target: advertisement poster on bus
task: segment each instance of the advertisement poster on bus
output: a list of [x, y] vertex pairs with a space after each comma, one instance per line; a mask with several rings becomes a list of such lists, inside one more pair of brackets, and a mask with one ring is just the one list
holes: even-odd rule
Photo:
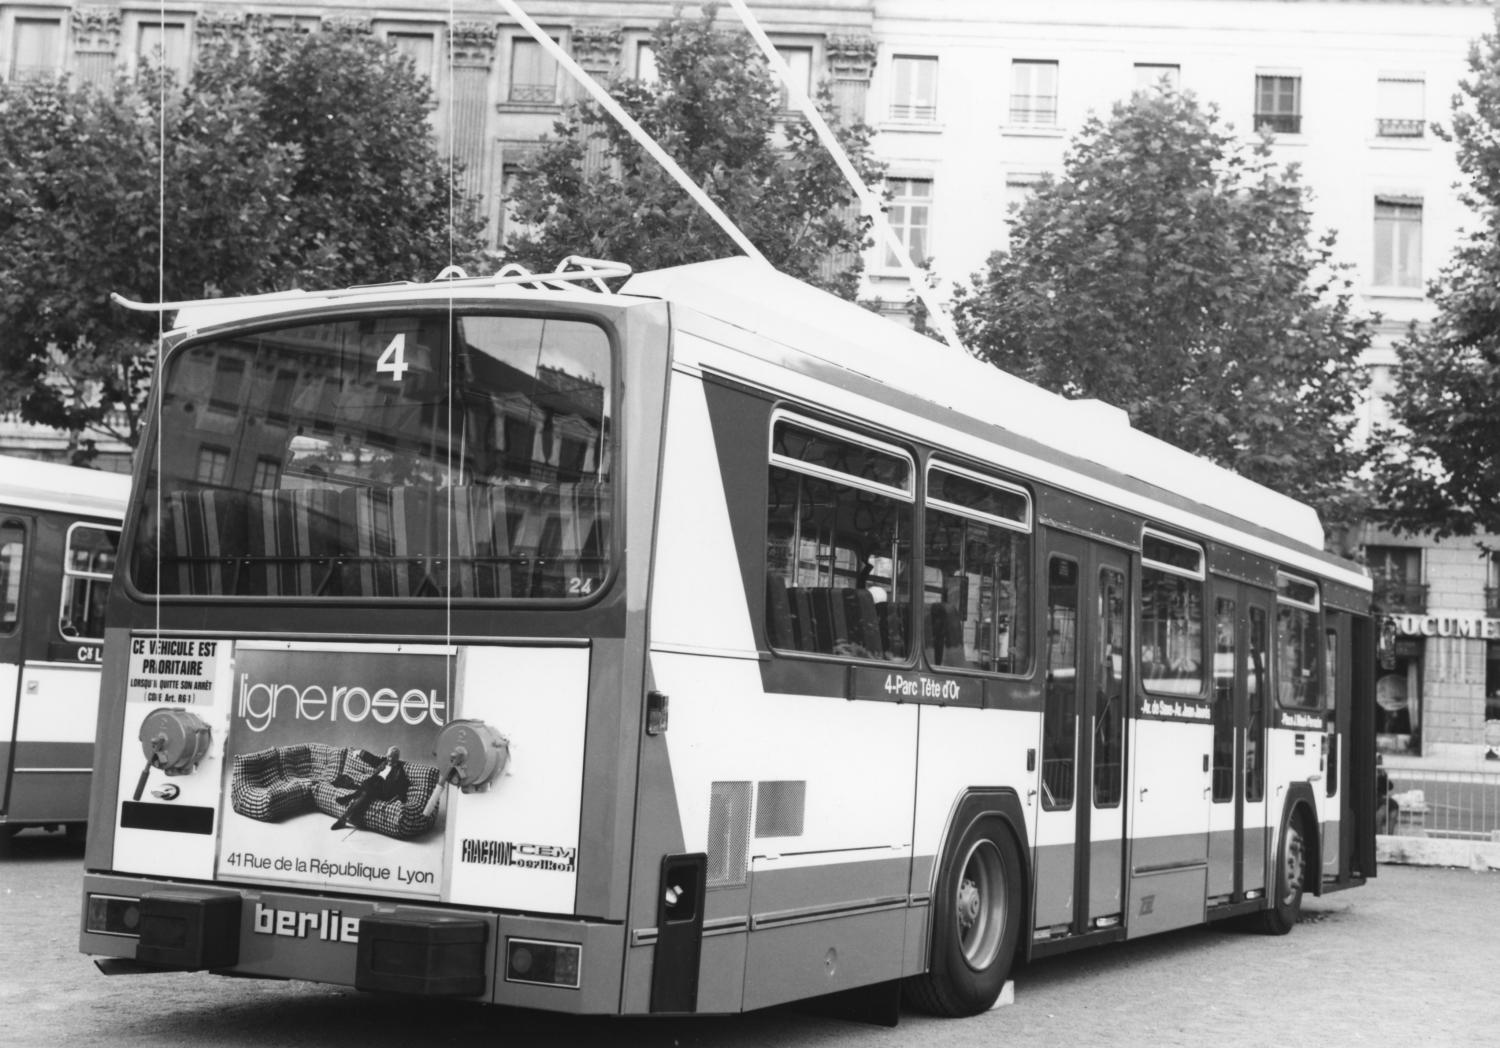
[[218, 873], [219, 878], [436, 898], [442, 882], [443, 831], [442, 776], [434, 758], [437, 736], [452, 714], [453, 649], [443, 646], [242, 644], [236, 650]]

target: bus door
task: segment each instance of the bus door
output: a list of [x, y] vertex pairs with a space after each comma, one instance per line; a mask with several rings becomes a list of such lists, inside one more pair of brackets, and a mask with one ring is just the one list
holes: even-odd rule
[[14, 762], [15, 732], [23, 657], [25, 617], [23, 613], [25, 602], [24, 573], [29, 523], [15, 516], [0, 515], [0, 815], [9, 813], [10, 784]]
[[1243, 585], [1216, 578], [1213, 585], [1213, 681], [1212, 704], [1213, 736], [1208, 885], [1209, 904], [1237, 902], [1259, 895], [1265, 884], [1265, 838], [1264, 757], [1268, 598]]
[[1147, 529], [1142, 539], [1138, 635], [1140, 687], [1136, 717], [1130, 727], [1128, 804], [1130, 811], [1129, 881], [1126, 913], [1129, 938], [1202, 922], [1206, 917], [1208, 849], [1214, 735], [1211, 676], [1205, 663], [1211, 656], [1212, 618], [1205, 615], [1206, 559], [1202, 546]]
[[1351, 617], [1347, 613], [1329, 610], [1325, 615], [1324, 654], [1326, 716], [1322, 744], [1324, 763], [1323, 793], [1327, 801], [1322, 808], [1323, 846], [1321, 850], [1324, 880], [1337, 880], [1352, 868], [1354, 838], [1342, 829], [1349, 820], [1343, 819], [1348, 779], [1347, 760], [1351, 720]]
[[1068, 536], [1051, 535], [1047, 562], [1045, 671], [1046, 677], [1037, 837], [1035, 930], [1040, 939], [1118, 925], [1121, 919], [1124, 860], [1124, 740], [1128, 658], [1129, 564], [1125, 553]]

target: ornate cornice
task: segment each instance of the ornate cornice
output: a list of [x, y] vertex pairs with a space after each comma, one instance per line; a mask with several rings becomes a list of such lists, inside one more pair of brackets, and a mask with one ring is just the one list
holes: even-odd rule
[[840, 79], [854, 79], [867, 80], [871, 78], [876, 58], [877, 46], [875, 40], [870, 36], [834, 35], [827, 38], [826, 47], [828, 67], [833, 76]]
[[321, 24], [324, 29], [336, 33], [343, 33], [351, 35], [371, 35], [373, 31], [373, 24], [371, 19], [347, 15], [330, 15], [322, 17]]
[[113, 55], [118, 51], [121, 37], [121, 21], [119, 8], [90, 5], [75, 7], [70, 22], [70, 29], [76, 53], [105, 53]]
[[493, 61], [498, 33], [497, 25], [493, 22], [474, 20], [455, 21], [450, 30], [453, 62], [457, 66], [489, 68]]
[[245, 14], [210, 11], [202, 11], [194, 21], [195, 36], [201, 43], [208, 44], [226, 43], [242, 41], [250, 31], [249, 19]]
[[623, 31], [619, 26], [605, 25], [575, 26], [571, 33], [571, 45], [574, 58], [584, 69], [592, 74], [606, 75], [617, 69], [620, 63], [623, 44]]

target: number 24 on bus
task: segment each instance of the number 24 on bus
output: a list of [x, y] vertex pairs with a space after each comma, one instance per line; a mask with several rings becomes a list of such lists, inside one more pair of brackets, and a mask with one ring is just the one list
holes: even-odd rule
[[[165, 351], [126, 525], [101, 691], [106, 710], [87, 856], [82, 947], [110, 971], [210, 970], [593, 1014], [728, 1013], [854, 989], [891, 1020], [900, 1000], [948, 1016], [990, 1008], [1016, 961], [1228, 918], [1282, 934], [1297, 921], [1302, 895], [1349, 888], [1374, 875], [1371, 585], [1360, 570], [1326, 554], [1313, 511], [1135, 431], [1117, 410], [1058, 398], [746, 259], [633, 275], [618, 294], [567, 289], [566, 282], [629, 271], [586, 260], [542, 283], [523, 274], [184, 305]], [[154, 673], [138, 640], [201, 642], [189, 668]]]

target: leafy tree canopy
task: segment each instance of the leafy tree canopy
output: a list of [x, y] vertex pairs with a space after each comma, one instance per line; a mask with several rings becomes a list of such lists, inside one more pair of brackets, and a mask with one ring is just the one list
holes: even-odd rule
[[[853, 193], [807, 123], [784, 112], [778, 82], [748, 35], [717, 29], [715, 5], [705, 3], [701, 19], [673, 18], [657, 26], [651, 39], [658, 75], [654, 82], [620, 79], [610, 85], [611, 94], [738, 226], [770, 262], [780, 270], [850, 298], [854, 297], [869, 220], [856, 214]], [[738, 254], [738, 248], [615, 120], [591, 102], [572, 106], [522, 176], [507, 204], [511, 221], [521, 228], [504, 243], [507, 257], [534, 270], [549, 270], [569, 254], [618, 259], [641, 271]], [[817, 104], [863, 179], [879, 179], [881, 169], [869, 153], [871, 133], [865, 125], [839, 126], [826, 87], [818, 92]]]
[[1047, 178], [1013, 218], [1009, 251], [992, 254], [985, 270], [957, 293], [956, 320], [971, 349], [1003, 369], [1068, 396], [1097, 398], [1126, 409], [1135, 427], [1319, 508], [1326, 523], [1343, 523], [1359, 511], [1355, 476], [1363, 458], [1351, 437], [1364, 380], [1359, 361], [1371, 338], [1371, 320], [1355, 314], [1350, 283], [1333, 259], [1333, 235], [1313, 238], [1305, 194], [1295, 169], [1276, 166], [1264, 138], [1246, 145], [1191, 95], [1155, 88], [1116, 106], [1108, 119], [1089, 118], [1070, 148], [1061, 178]]
[[386, 45], [366, 35], [339, 31], [316, 34], [280, 34], [206, 49], [185, 86], [156, 70], [100, 88], [57, 80], [24, 80], [0, 85], [0, 374], [0, 409], [19, 411], [23, 419], [82, 434], [107, 435], [134, 445], [153, 363], [158, 317], [127, 312], [109, 301], [111, 291], [149, 302], [431, 276], [451, 261], [473, 266], [482, 252], [482, 221], [460, 190], [454, 169], [436, 152], [427, 120], [430, 86]]
[[1460, 197], [1478, 218], [1478, 223], [1428, 290], [1437, 312], [1429, 325], [1414, 326], [1398, 344], [1394, 391], [1388, 397], [1392, 425], [1377, 427], [1375, 439], [1376, 517], [1397, 530], [1432, 533], [1437, 537], [1500, 532], [1500, 33], [1487, 33], [1471, 47], [1467, 75], [1460, 83], [1450, 128], [1438, 132], [1455, 143], [1458, 164], [1465, 179]]

